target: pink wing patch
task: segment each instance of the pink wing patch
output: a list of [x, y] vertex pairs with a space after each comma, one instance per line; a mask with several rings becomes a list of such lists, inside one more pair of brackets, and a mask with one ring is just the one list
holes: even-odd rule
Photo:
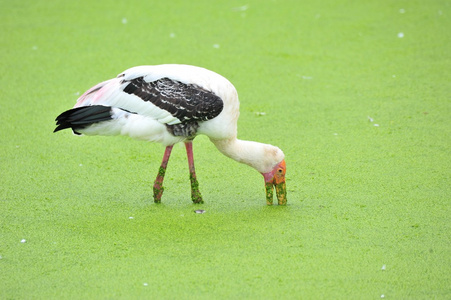
[[74, 107], [86, 106], [100, 104], [107, 105], [107, 100], [110, 95], [115, 92], [118, 85], [117, 77], [100, 83], [89, 89], [78, 99], [76, 104]]

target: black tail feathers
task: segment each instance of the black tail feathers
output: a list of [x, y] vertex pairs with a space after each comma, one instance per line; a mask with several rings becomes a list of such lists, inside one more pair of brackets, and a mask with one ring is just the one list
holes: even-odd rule
[[77, 107], [66, 111], [62, 113], [55, 119], [57, 127], [55, 128], [54, 132], [56, 132], [64, 129], [71, 128], [75, 134], [81, 134], [76, 131], [82, 129], [92, 124], [100, 122], [105, 121], [111, 120], [112, 112], [111, 107], [99, 105], [93, 105], [91, 106], [87, 106]]

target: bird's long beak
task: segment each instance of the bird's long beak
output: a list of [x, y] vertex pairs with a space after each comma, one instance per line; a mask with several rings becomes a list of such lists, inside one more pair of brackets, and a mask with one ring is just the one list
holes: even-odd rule
[[271, 172], [265, 173], [263, 175], [265, 179], [265, 184], [267, 205], [273, 205], [273, 186], [276, 191], [276, 196], [278, 200], [278, 205], [286, 205], [287, 201], [286, 192], [286, 185], [285, 180], [286, 168], [286, 164], [283, 159]]

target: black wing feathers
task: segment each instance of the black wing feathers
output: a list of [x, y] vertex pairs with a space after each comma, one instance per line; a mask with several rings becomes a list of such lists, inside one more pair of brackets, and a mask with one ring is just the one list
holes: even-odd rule
[[187, 84], [167, 78], [162, 78], [152, 82], [146, 82], [141, 76], [130, 81], [128, 85], [124, 88], [124, 92], [138, 96], [144, 101], [149, 101], [158, 107], [167, 111], [182, 122], [205, 121], [212, 119], [219, 115], [223, 108], [223, 102], [221, 98], [212, 92], [193, 84]]
[[57, 127], [54, 131], [55, 132], [68, 128], [72, 128], [75, 134], [80, 134], [75, 130], [82, 129], [92, 124], [100, 122], [105, 121], [111, 120], [111, 107], [104, 106], [100, 105], [94, 105], [88, 106], [74, 108], [66, 111], [61, 114], [55, 119]]

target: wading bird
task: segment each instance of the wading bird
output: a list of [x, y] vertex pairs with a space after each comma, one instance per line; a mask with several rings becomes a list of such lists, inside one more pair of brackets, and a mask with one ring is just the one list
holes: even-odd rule
[[199, 134], [205, 134], [221, 153], [241, 163], [248, 164], [264, 176], [267, 204], [273, 204], [273, 187], [275, 188], [279, 206], [286, 204], [285, 166], [284, 153], [278, 148], [271, 145], [237, 139], [237, 122], [239, 115], [239, 102], [236, 89], [226, 78], [212, 71], [198, 67], [185, 65], [167, 64], [168, 65], [140, 66], [126, 70], [115, 78], [100, 83], [85, 92], [78, 100], [74, 107], [60, 114], [56, 119], [56, 128], [54, 132], [70, 127], [75, 134], [96, 135], [125, 135], [137, 139], [160, 143], [166, 146], [162, 162], [153, 187], [154, 202], [159, 203], [164, 189], [163, 182], [170, 155], [174, 144], [184, 141], [188, 159], [191, 187], [191, 198], [194, 203], [203, 203], [194, 167], [192, 140]]

